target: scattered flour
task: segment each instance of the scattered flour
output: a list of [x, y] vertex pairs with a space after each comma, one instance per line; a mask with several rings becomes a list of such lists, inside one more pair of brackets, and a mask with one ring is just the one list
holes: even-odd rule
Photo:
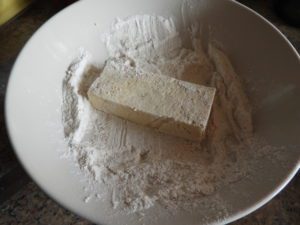
[[[110, 31], [103, 38], [110, 58], [116, 58], [124, 63], [114, 65], [122, 71], [129, 67], [134, 67], [137, 75], [145, 71], [173, 77], [187, 81], [209, 86], [216, 87], [217, 91], [205, 139], [200, 143], [193, 142], [163, 134], [108, 114], [95, 110], [89, 103], [86, 93], [90, 85], [101, 72], [101, 69], [91, 66], [89, 53], [82, 50], [81, 54], [68, 68], [63, 85], [63, 100], [62, 111], [65, 136], [69, 145], [68, 155], [76, 162], [81, 170], [95, 182], [106, 186], [111, 196], [112, 207], [129, 213], [141, 211], [157, 204], [169, 209], [175, 209], [180, 208], [190, 210], [197, 206], [205, 196], [214, 194], [217, 189], [223, 184], [233, 182], [245, 176], [246, 170], [241, 170], [243, 153], [252, 143], [253, 131], [251, 109], [249, 102], [238, 76], [235, 72], [226, 54], [212, 43], [208, 44], [207, 51], [205, 51], [195, 29], [190, 29], [190, 36], [193, 44], [192, 48], [185, 47], [172, 19], [168, 19], [157, 16], [142, 15], [128, 18], [124, 20], [117, 20], [112, 26]], [[102, 197], [97, 193], [97, 199]]]

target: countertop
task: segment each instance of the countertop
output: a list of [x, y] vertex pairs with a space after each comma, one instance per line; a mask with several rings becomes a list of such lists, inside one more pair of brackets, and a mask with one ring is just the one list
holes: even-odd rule
[[[49, 18], [66, 5], [60, 2], [64, 1], [36, 1], [25, 11], [15, 19], [0, 28], [0, 139], [0, 225], [14, 224], [31, 225], [37, 224], [58, 225], [64, 224], [90, 225], [91, 223], [73, 214], [59, 205], [47, 196], [29, 177], [24, 171], [17, 160], [9, 141], [5, 126], [4, 115], [4, 101], [6, 89], [10, 71], [17, 56], [21, 49], [34, 32]], [[231, 224], [237, 225], [283, 225], [287, 224], [292, 225], [300, 224], [300, 174], [298, 173], [282, 192], [264, 206], [253, 213]], [[272, 6], [268, 0], [240, 0], [240, 2], [250, 7], [265, 17], [284, 33], [294, 46], [300, 53], [300, 29], [295, 27], [290, 26], [280, 19], [272, 10]]]

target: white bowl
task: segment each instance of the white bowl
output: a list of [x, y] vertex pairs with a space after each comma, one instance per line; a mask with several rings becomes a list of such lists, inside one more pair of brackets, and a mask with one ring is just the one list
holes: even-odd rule
[[[6, 117], [9, 134], [17, 155], [27, 171], [43, 190], [62, 205], [76, 213], [96, 223], [109, 224], [140, 224], [135, 216], [125, 216], [108, 217], [107, 205], [97, 202], [87, 204], [82, 201], [84, 183], [79, 180], [77, 175], [70, 172], [73, 166], [60, 159], [60, 150], [66, 149], [61, 122], [61, 114], [60, 110], [62, 97], [61, 88], [66, 68], [76, 54], [79, 47], [83, 46], [94, 55], [97, 62], [104, 62], [106, 55], [104, 47], [100, 40], [101, 32], [109, 27], [114, 18], [140, 14], [154, 14], [181, 19], [181, 0], [109, 0], [84, 0], [76, 3], [57, 14], [39, 29], [22, 50], [15, 64], [10, 77], [6, 98]], [[254, 165], [255, 176], [236, 183], [230, 189], [225, 187], [218, 192], [219, 196], [227, 207], [228, 213], [226, 217], [220, 219], [216, 210], [205, 206], [199, 208], [197, 213], [189, 214], [185, 213], [168, 217], [161, 216], [154, 224], [197, 224], [228, 223], [246, 215], [263, 205], [278, 193], [290, 180], [298, 170], [300, 157], [300, 106], [298, 98], [300, 94], [300, 64], [299, 55], [285, 37], [273, 26], [258, 14], [236, 2], [227, 0], [204, 0], [195, 2], [191, 19], [212, 27], [214, 37], [219, 41], [232, 60], [238, 74], [248, 81], [249, 92], [253, 92], [252, 98], [260, 104], [255, 117], [256, 132], [274, 146], [287, 145], [292, 146], [280, 152], [285, 164], [276, 164], [267, 158], [263, 158]], [[159, 213], [154, 210], [145, 215], [150, 218]]]

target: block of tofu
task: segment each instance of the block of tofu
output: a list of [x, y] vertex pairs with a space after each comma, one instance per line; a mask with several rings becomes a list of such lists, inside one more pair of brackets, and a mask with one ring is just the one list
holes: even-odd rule
[[141, 73], [137, 73], [135, 69], [128, 68], [125, 70], [118, 69], [108, 61], [103, 71], [91, 86], [88, 92], [88, 98], [94, 108], [139, 124], [151, 127], [165, 133], [197, 141], [201, 140], [205, 132], [213, 102], [215, 93], [215, 88], [203, 86], [179, 80], [168, 76], [153, 74]]

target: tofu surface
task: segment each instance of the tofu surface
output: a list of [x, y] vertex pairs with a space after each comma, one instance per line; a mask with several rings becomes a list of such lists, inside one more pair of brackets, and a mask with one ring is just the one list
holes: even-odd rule
[[117, 69], [115, 65], [108, 61], [104, 69], [100, 75], [91, 86], [88, 92], [88, 98], [94, 108], [105, 112], [145, 126], [151, 127], [165, 133], [196, 141], [200, 141], [204, 135], [209, 118], [215, 94], [215, 88], [203, 86], [183, 81], [167, 76], [150, 73], [137, 73], [135, 69], [129, 67], [124, 70]]

